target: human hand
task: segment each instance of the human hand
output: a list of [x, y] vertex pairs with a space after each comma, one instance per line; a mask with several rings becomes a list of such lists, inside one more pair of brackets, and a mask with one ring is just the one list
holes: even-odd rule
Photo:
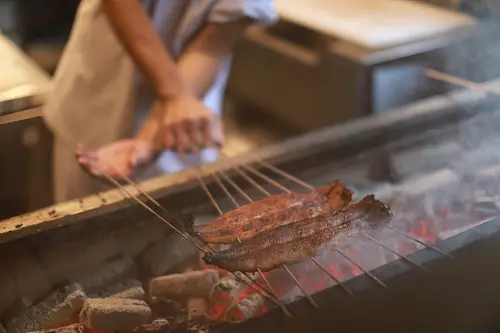
[[182, 152], [199, 150], [203, 147], [207, 147], [222, 144], [224, 139], [221, 120], [214, 112], [205, 106], [199, 100], [189, 95], [185, 95], [180, 97], [166, 101], [162, 100], [158, 100], [153, 107], [152, 114], [158, 114], [160, 109], [163, 114], [162, 135], [164, 147], [170, 149]]
[[154, 149], [148, 142], [137, 139], [126, 139], [124, 140], [119, 140], [103, 146], [96, 150], [91, 150], [87, 148], [82, 144], [78, 144], [75, 150], [75, 155], [78, 162], [85, 171], [96, 177], [101, 177], [106, 174], [116, 179], [121, 179], [123, 174], [129, 178], [139, 166], [152, 160], [154, 156]]

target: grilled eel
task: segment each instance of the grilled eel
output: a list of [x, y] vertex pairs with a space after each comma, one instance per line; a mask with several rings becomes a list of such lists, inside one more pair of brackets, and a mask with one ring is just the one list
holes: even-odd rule
[[269, 271], [282, 265], [296, 263], [315, 256], [322, 246], [332, 243], [337, 243], [343, 238], [354, 235], [364, 229], [377, 229], [390, 222], [393, 214], [387, 206], [372, 195], [368, 195], [358, 202], [327, 216], [321, 216], [279, 227], [235, 246], [227, 250], [206, 254], [203, 258], [206, 263], [231, 271], [254, 272], [259, 268], [263, 271]]
[[200, 239], [205, 243], [222, 244], [228, 244], [248, 239], [263, 232], [280, 226], [310, 218], [343, 208], [351, 202], [353, 193], [342, 182], [337, 182], [329, 185], [306, 192], [295, 192], [276, 195], [242, 206], [219, 217], [204, 225], [196, 226], [189, 224], [186, 229], [191, 235]]

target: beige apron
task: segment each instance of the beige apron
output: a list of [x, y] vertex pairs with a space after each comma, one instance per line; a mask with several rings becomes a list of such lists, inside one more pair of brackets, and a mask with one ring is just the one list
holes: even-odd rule
[[[76, 143], [80, 141], [92, 148], [96, 148], [122, 138], [130, 137], [136, 132], [155, 99], [154, 94], [137, 73], [134, 64], [115, 35], [101, 8], [100, 0], [82, 0], [76, 18], [71, 35], [60, 62], [53, 81], [52, 93], [44, 109], [44, 119], [55, 135], [54, 154], [54, 182], [55, 200], [59, 202], [95, 193], [107, 189], [106, 185], [84, 173], [76, 162], [73, 152]], [[247, 16], [264, 23], [272, 22], [277, 19], [270, 0], [155, 0], [143, 1], [145, 8], [149, 10], [156, 28], [172, 56], [176, 58], [185, 46], [206, 22], [226, 22]], [[231, 61], [227, 59], [224, 67], [220, 72], [215, 83], [205, 97], [204, 103], [215, 112], [221, 114], [222, 100]], [[139, 180], [166, 173], [176, 172], [186, 167], [174, 153], [166, 151], [159, 158], [156, 164], [144, 173]], [[195, 163], [214, 161], [217, 157], [216, 151], [207, 149], [203, 151], [201, 160]]]

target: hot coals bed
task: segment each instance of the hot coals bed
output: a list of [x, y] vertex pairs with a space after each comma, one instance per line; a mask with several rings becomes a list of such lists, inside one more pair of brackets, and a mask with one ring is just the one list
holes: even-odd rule
[[[199, 224], [245, 203], [288, 190], [306, 190], [306, 186], [321, 186], [339, 179], [354, 190], [357, 199], [370, 192], [390, 205], [394, 215], [392, 227], [371, 238], [356, 237], [336, 248], [328, 248], [315, 258], [288, 267], [291, 275], [284, 269], [263, 273], [282, 303], [270, 302], [254, 284], [212, 267], [199, 267], [195, 248], [179, 237], [172, 238], [172, 229], [117, 189], [95, 196], [62, 204], [2, 222], [0, 226], [1, 255], [0, 292], [2, 322], [9, 332], [21, 333], [38, 329], [41, 325], [21, 326], [26, 315], [48, 307], [59, 309], [45, 322], [44, 328], [80, 322], [88, 326], [97, 325], [99, 330], [116, 330], [171, 331], [175, 329], [207, 330], [206, 321], [188, 323], [191, 315], [200, 312], [212, 322], [211, 330], [225, 332], [239, 331], [294, 332], [343, 330], [362, 331], [373, 329], [388, 332], [418, 332], [425, 331], [483, 332], [497, 329], [496, 310], [500, 270], [494, 259], [498, 245], [500, 189], [499, 138], [500, 117], [495, 102], [481, 95], [467, 92], [427, 100], [401, 110], [314, 133], [251, 154], [143, 183], [141, 188], [151, 194], [167, 211], [193, 215]], [[158, 305], [146, 296], [153, 290], [169, 291], [171, 298], [181, 297], [187, 310], [175, 309], [175, 303]], [[132, 313], [120, 326], [99, 317], [101, 309], [110, 307], [119, 314]], [[178, 219], [141, 197], [155, 212], [173, 222]], [[168, 306], [177, 317], [153, 323]], [[269, 290], [261, 276], [254, 274], [251, 279]], [[280, 169], [271, 169], [259, 162], [263, 160]], [[126, 189], [131, 193], [139, 194], [132, 185]], [[284, 314], [284, 302], [292, 315]], [[207, 190], [215, 202], [208, 199]]]

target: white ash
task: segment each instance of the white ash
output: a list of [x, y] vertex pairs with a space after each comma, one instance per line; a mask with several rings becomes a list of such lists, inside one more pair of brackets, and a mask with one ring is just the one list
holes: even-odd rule
[[245, 283], [236, 278], [236, 276], [232, 274], [228, 274], [219, 280], [213, 287], [209, 295], [209, 299], [212, 304], [216, 304], [229, 306], [235, 301], [236, 301], [242, 291], [248, 287]]
[[27, 309], [34, 305], [34, 302], [30, 299], [26, 297], [22, 297], [20, 298], [15, 300], [11, 305], [4, 315], [4, 318], [9, 318], [16, 317], [23, 314]]
[[58, 284], [76, 277], [75, 272], [84, 272], [118, 256], [128, 255], [130, 257], [135, 257], [149, 244], [163, 237], [168, 231], [168, 227], [153, 223], [143, 226], [134, 225], [109, 236], [109, 232], [103, 235], [99, 234], [86, 233], [86, 237], [68, 242], [52, 244], [49, 246], [40, 246], [38, 255], [39, 261], [47, 272], [52, 283]]
[[97, 292], [101, 289], [125, 279], [137, 276], [137, 267], [131, 258], [127, 257], [123, 257], [118, 259], [106, 262], [97, 267], [81, 272], [73, 277], [73, 281], [79, 282], [87, 293], [93, 293]]
[[4, 268], [0, 272], [0, 314], [2, 314], [10, 308], [12, 303], [23, 296], [36, 302], [44, 298], [51, 292], [52, 284], [48, 276], [43, 268], [29, 250], [21, 243], [15, 242], [11, 244], [4, 244], [7, 246], [0, 255], [0, 266]]
[[109, 297], [114, 298], [123, 298], [141, 300], [145, 300], [145, 292], [142, 284], [139, 280], [130, 279], [113, 285], [98, 292], [93, 294], [89, 295], [90, 298], [105, 298]]
[[191, 258], [194, 258], [197, 254], [197, 250], [194, 246], [178, 235], [171, 235], [168, 237], [160, 240], [152, 246], [139, 255], [139, 261], [141, 268], [146, 272], [152, 276], [160, 276], [169, 273], [174, 268], [184, 263]]
[[76, 283], [73, 283], [63, 288], [54, 291], [43, 301], [27, 309], [22, 315], [12, 318], [7, 324], [7, 329], [8, 333], [22, 333], [54, 327], [69, 321], [71, 317], [81, 309], [86, 298], [82, 286]]
[[85, 332], [85, 328], [83, 324], [77, 323], [78, 324], [74, 324], [63, 327], [51, 329], [47, 329], [38, 331], [33, 331], [28, 333], [83, 333]]

